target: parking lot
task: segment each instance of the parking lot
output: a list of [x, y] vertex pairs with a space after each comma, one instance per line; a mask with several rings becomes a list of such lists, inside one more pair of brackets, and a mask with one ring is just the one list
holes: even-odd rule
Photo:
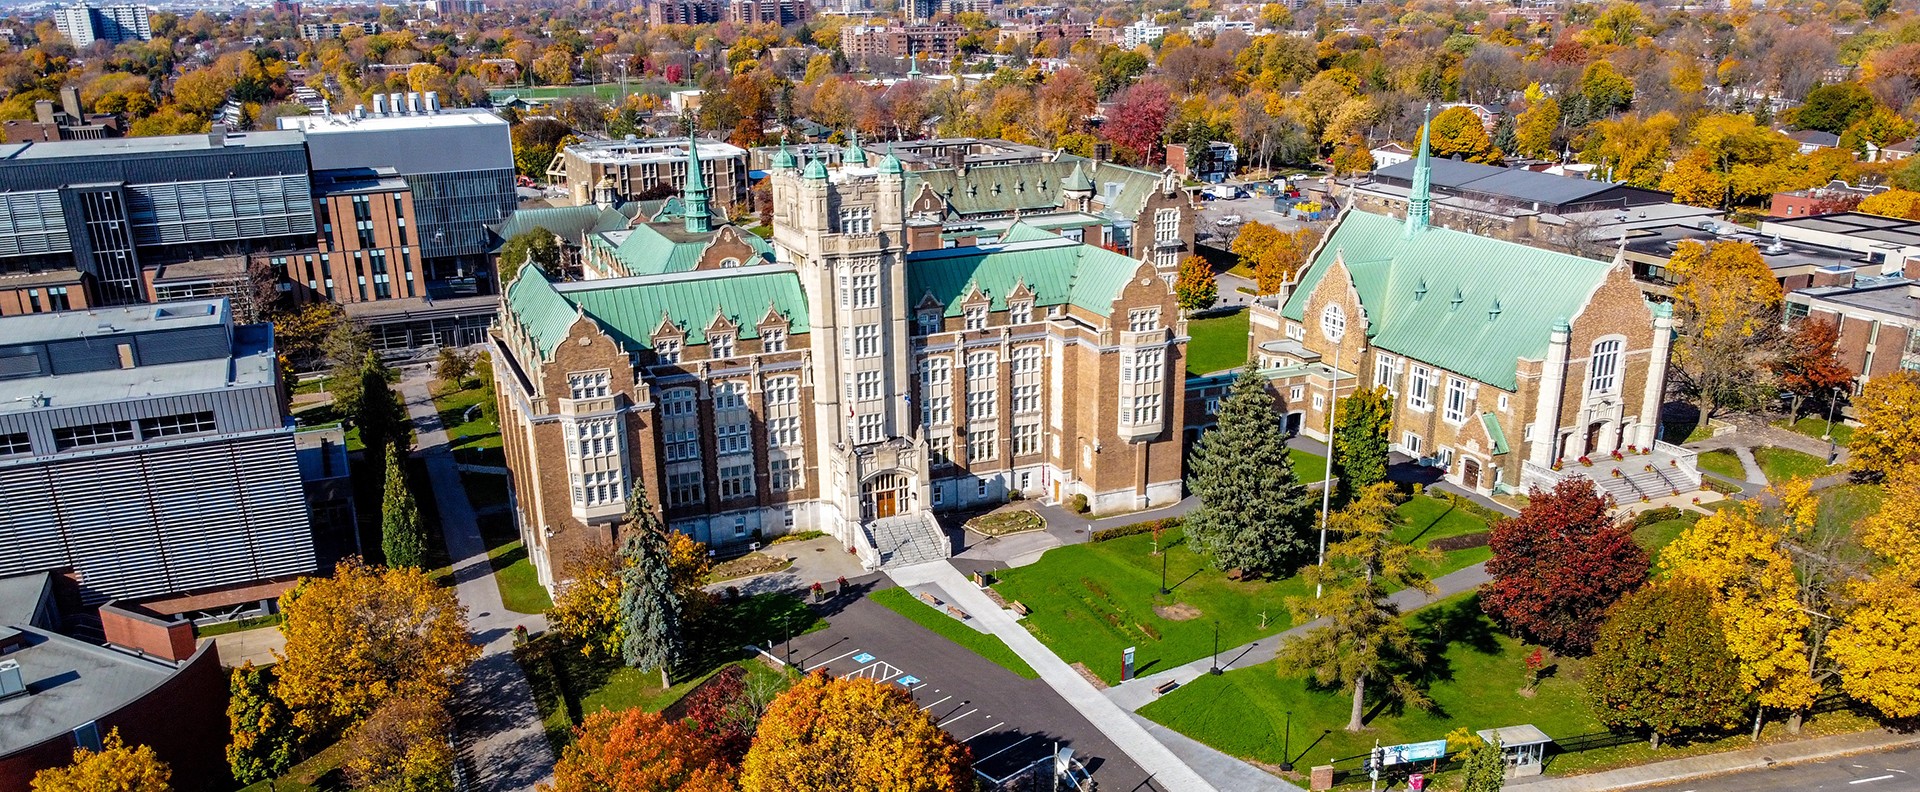
[[1102, 790], [1156, 790], [1142, 771], [1042, 681], [1023, 679], [882, 606], [862, 598], [829, 615], [829, 629], [793, 639], [790, 662], [807, 672], [822, 671], [836, 677], [861, 677], [903, 688], [938, 725], [971, 750], [977, 771], [998, 779], [1052, 755], [1057, 747], [1072, 747], [1077, 758], [1084, 761]]

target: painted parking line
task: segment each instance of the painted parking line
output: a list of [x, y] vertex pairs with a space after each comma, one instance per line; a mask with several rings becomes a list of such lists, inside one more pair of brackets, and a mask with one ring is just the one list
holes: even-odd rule
[[1890, 774], [1853, 780], [1847, 782], [1851, 785], [1855, 785], [1872, 782], [1891, 779], [1897, 776]]
[[854, 650], [835, 657], [804, 669], [807, 672], [812, 672], [853, 654], [860, 650]]
[[949, 724], [957, 721], [978, 712], [977, 708], [969, 710], [965, 713], [945, 720], [938, 724], [939, 727], [944, 728]]
[[939, 700], [920, 708], [922, 712], [929, 710], [934, 707], [951, 699], [951, 695], [944, 697]]
[[975, 761], [976, 764], [982, 763], [986, 762], [1023, 744], [1034, 739], [1034, 735], [1028, 735], [1020, 740]]
[[1001, 722], [980, 731], [972, 736], [960, 742], [969, 742], [981, 736], [1004, 726], [1005, 722]]

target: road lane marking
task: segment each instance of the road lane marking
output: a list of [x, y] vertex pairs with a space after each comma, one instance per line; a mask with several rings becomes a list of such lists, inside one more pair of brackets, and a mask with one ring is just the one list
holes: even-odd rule
[[1847, 782], [1851, 785], [1854, 785], [1876, 781], [1892, 779], [1896, 777], [1892, 773], [1878, 776], [1853, 780]]

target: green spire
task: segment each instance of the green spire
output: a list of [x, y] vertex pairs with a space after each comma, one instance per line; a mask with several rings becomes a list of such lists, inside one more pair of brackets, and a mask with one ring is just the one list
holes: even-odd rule
[[907, 75], [910, 80], [919, 76], [922, 73], [917, 69], [918, 57], [917, 53], [911, 53], [909, 57], [910, 59], [910, 68]]
[[774, 170], [790, 170], [796, 167], [794, 155], [788, 149], [785, 135], [783, 132], [779, 149], [773, 157], [772, 166]]
[[897, 175], [902, 174], [904, 170], [903, 164], [894, 152], [892, 142], [889, 140], [886, 155], [879, 168], [881, 174]]
[[809, 180], [824, 180], [828, 179], [828, 171], [824, 159], [820, 158], [813, 158], [807, 164], [803, 173], [803, 177]]
[[683, 200], [686, 205], [684, 214], [685, 230], [690, 233], [704, 233], [710, 230], [710, 217], [708, 209], [708, 189], [704, 181], [701, 164], [697, 151], [697, 142], [695, 137], [690, 131], [688, 153], [688, 168], [683, 193]]
[[1423, 123], [1411, 188], [1403, 237], [1410, 239], [1429, 227], [1431, 217], [1430, 162], [1430, 150], [1429, 139], [1431, 108], [1429, 103], [1423, 115]]
[[867, 165], [866, 152], [861, 148], [857, 128], [852, 130], [843, 157], [843, 164], [848, 166], [863, 167]]

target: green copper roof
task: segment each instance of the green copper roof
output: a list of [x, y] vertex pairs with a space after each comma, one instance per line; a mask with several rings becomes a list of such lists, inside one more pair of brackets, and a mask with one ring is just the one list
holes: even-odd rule
[[[642, 223], [628, 230], [610, 232], [589, 237], [589, 244], [599, 249], [611, 251], [614, 257], [622, 263], [630, 275], [652, 275], [692, 271], [718, 232], [688, 232], [679, 226], [668, 223]], [[741, 237], [767, 261], [772, 261], [772, 246], [757, 235], [744, 233]], [[741, 265], [751, 265], [759, 262], [743, 261]]]
[[1079, 163], [1075, 163], [1073, 170], [1062, 183], [1063, 189], [1074, 191], [1090, 191], [1094, 189], [1092, 181], [1086, 174], [1084, 169]]
[[809, 161], [805, 167], [803, 177], [807, 179], [818, 180], [826, 180], [828, 177], [828, 172], [825, 160], [816, 158]]
[[1609, 263], [1440, 228], [1428, 228], [1411, 240], [1403, 238], [1403, 223], [1393, 217], [1352, 210], [1342, 216], [1282, 310], [1286, 317], [1315, 328], [1319, 319], [1303, 317], [1305, 303], [1338, 254], [1345, 261], [1369, 322], [1373, 345], [1510, 391], [1515, 389], [1517, 358], [1544, 359], [1552, 326], [1580, 313], [1606, 276]]
[[858, 130], [856, 128], [851, 134], [843, 155], [843, 163], [850, 166], [863, 167], [867, 164], [867, 156], [865, 150], [860, 146]]
[[774, 170], [788, 170], [796, 167], [795, 158], [787, 146], [783, 135], [781, 144], [774, 156], [771, 165]]
[[902, 162], [894, 152], [893, 147], [891, 142], [889, 142], [886, 157], [883, 159], [879, 169], [882, 174], [902, 174], [905, 170]]
[[516, 210], [506, 218], [489, 226], [502, 243], [529, 230], [540, 229], [576, 242], [589, 233], [624, 229], [642, 207], [629, 203], [608, 210], [594, 205], [530, 208]]
[[758, 338], [757, 326], [770, 306], [788, 319], [790, 334], [808, 333], [806, 300], [797, 275], [790, 269], [770, 266], [677, 276], [573, 282], [556, 286], [535, 269], [528, 268], [507, 288], [502, 321], [513, 321], [527, 333], [543, 355], [550, 355], [567, 336], [568, 329], [581, 313], [596, 322], [628, 350], [651, 348], [652, 336], [665, 316], [686, 332], [688, 345], [706, 344], [705, 329], [721, 312], [740, 327], [740, 338]]
[[976, 285], [990, 296], [993, 311], [1006, 309], [1006, 298], [1021, 282], [1034, 293], [1036, 306], [1070, 304], [1104, 316], [1112, 312], [1114, 302], [1141, 263], [1123, 255], [1073, 241], [1018, 222], [1008, 230], [999, 244], [978, 247], [931, 250], [908, 255], [908, 297], [915, 306], [928, 294], [944, 306], [946, 317], [963, 314], [962, 302]]
[[1480, 415], [1481, 420], [1492, 445], [1491, 454], [1498, 455], [1508, 453], [1510, 449], [1506, 436], [1494, 413], [1488, 412]]
[[1149, 197], [1159, 188], [1161, 177], [1155, 173], [1108, 163], [1097, 163], [1073, 156], [1062, 156], [1050, 162], [971, 166], [962, 171], [943, 169], [908, 172], [908, 195], [916, 194], [920, 188], [914, 181], [925, 183], [946, 200], [954, 210], [964, 215], [1043, 210], [1060, 207], [1063, 192], [1077, 170], [1087, 182], [1085, 188], [1102, 197], [1111, 189], [1114, 198], [1111, 207], [1130, 219], [1143, 210]]
[[1430, 227], [1431, 201], [1430, 178], [1431, 171], [1429, 138], [1431, 122], [1431, 104], [1427, 108], [1421, 132], [1411, 188], [1409, 194], [1409, 203], [1402, 236], [1410, 239]]

